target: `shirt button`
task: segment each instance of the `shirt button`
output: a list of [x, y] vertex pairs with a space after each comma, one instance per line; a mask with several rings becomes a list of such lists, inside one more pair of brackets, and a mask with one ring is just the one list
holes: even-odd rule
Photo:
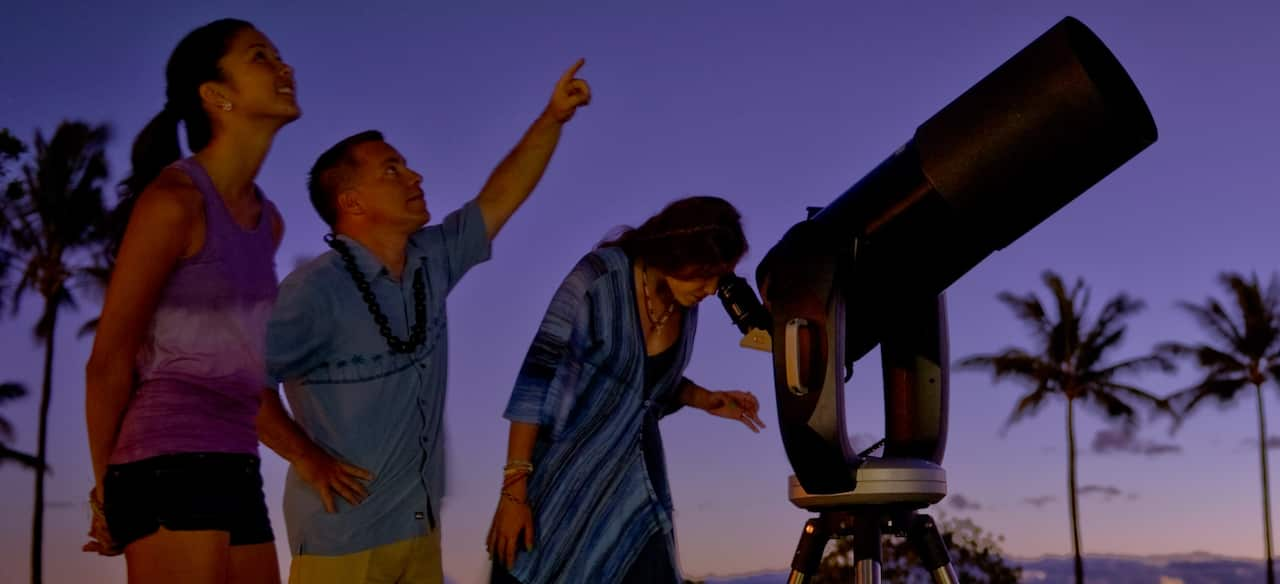
[[643, 405], [646, 408], [650, 407], [652, 405], [652, 401], [650, 400], [644, 400]]

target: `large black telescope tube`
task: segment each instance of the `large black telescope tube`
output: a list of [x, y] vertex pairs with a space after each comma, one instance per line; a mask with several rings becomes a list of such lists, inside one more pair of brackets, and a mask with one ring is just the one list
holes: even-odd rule
[[996, 250], [1011, 244], [1157, 140], [1155, 121], [1133, 81], [1103, 42], [1078, 19], [1062, 20], [919, 126], [911, 139], [834, 201], [791, 229], [761, 262], [755, 277], [770, 315], [780, 433], [798, 480], [810, 494], [852, 490], [851, 456], [842, 415], [843, 370], [882, 342], [886, 385], [886, 453], [941, 462], [946, 440], [947, 380], [945, 311], [941, 296], [945, 289]]

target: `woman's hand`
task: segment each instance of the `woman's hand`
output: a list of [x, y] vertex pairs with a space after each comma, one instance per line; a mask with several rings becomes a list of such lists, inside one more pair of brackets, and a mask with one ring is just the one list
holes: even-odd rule
[[740, 421], [754, 432], [759, 433], [759, 429], [766, 426], [758, 416], [759, 404], [752, 393], [741, 391], [708, 391], [709, 395], [706, 400], [704, 409], [709, 413], [717, 416]]
[[93, 516], [88, 534], [91, 540], [81, 548], [86, 552], [94, 552], [106, 556], [114, 556], [122, 553], [123, 549], [118, 548], [111, 538], [102, 509], [100, 491], [96, 488], [90, 491], [90, 504], [93, 510]]
[[501, 561], [509, 570], [514, 565], [519, 544], [523, 541], [525, 551], [532, 550], [535, 538], [532, 511], [527, 502], [524, 479], [520, 479], [518, 483], [504, 488], [487, 539], [487, 548], [491, 558]]

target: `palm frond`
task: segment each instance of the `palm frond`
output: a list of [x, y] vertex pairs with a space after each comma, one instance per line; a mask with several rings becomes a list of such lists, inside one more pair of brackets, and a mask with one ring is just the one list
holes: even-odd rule
[[1129, 359], [1095, 371], [1091, 372], [1087, 378], [1091, 381], [1104, 381], [1108, 380], [1121, 373], [1139, 374], [1150, 371], [1157, 371], [1165, 373], [1171, 373], [1176, 371], [1176, 367], [1172, 360], [1162, 354], [1153, 354], [1145, 356]]
[[8, 218], [13, 224], [7, 237], [16, 250], [29, 257], [41, 255], [44, 251], [42, 247], [44, 240], [44, 228], [39, 222], [34, 220], [39, 218], [36, 212], [32, 207], [31, 198], [36, 195], [27, 189], [22, 191], [24, 198], [13, 202], [10, 207], [10, 214]]
[[1120, 421], [1126, 427], [1133, 427], [1136, 423], [1137, 410], [1134, 406], [1110, 391], [1110, 384], [1106, 385], [1094, 385], [1087, 388], [1080, 399], [1083, 405], [1100, 413], [1107, 419]]
[[32, 263], [28, 263], [23, 269], [19, 278], [16, 284], [10, 292], [10, 307], [11, 315], [15, 315], [19, 312], [22, 300], [28, 292], [35, 288], [37, 272], [36, 266]]
[[1221, 406], [1229, 405], [1240, 391], [1248, 385], [1249, 381], [1247, 376], [1242, 375], [1237, 377], [1219, 376], [1210, 376], [1195, 385], [1177, 392], [1167, 398], [1174, 409], [1184, 415], [1191, 413], [1202, 403], [1206, 400], [1212, 398]]
[[0, 403], [24, 397], [28, 392], [26, 386], [20, 383], [14, 382], [8, 382], [4, 383], [0, 383]]
[[1243, 334], [1235, 325], [1218, 302], [1213, 299], [1209, 299], [1204, 307], [1199, 305], [1184, 301], [1177, 303], [1178, 307], [1190, 314], [1200, 327], [1208, 332], [1215, 338], [1223, 343], [1234, 351], [1243, 344]]
[[1016, 317], [1026, 325], [1040, 342], [1048, 344], [1053, 328], [1053, 324], [1038, 297], [1031, 293], [1021, 296], [1006, 291], [998, 294], [996, 299], [1011, 309]]
[[6, 128], [0, 128], [0, 178], [6, 175], [4, 164], [16, 159], [27, 150], [26, 145]]
[[1160, 397], [1140, 388], [1128, 384], [1107, 382], [1108, 383], [1100, 384], [1100, 388], [1106, 390], [1115, 395], [1123, 395], [1142, 403], [1151, 408], [1164, 411], [1169, 414], [1175, 414], [1166, 398]]
[[1006, 421], [1001, 427], [1000, 434], [1004, 436], [1012, 425], [1023, 419], [1037, 414], [1047, 399], [1056, 393], [1049, 385], [1041, 384], [1030, 392], [1019, 399]]
[[1248, 372], [1248, 364], [1242, 362], [1234, 355], [1208, 345], [1195, 345], [1173, 342], [1168, 342], [1157, 345], [1156, 352], [1173, 359], [1190, 358], [1201, 368], [1217, 373]]
[[1080, 342], [1078, 351], [1074, 360], [1074, 366], [1081, 371], [1087, 371], [1091, 370], [1104, 360], [1107, 353], [1117, 348], [1123, 340], [1127, 327], [1118, 327], [1114, 330], [1105, 331], [1105, 336], [1095, 337], [1091, 334]]
[[1119, 293], [1108, 300], [1100, 314], [1081, 342], [1076, 361], [1080, 369], [1091, 369], [1102, 360], [1105, 354], [1119, 346], [1123, 339], [1128, 328], [1120, 324], [1122, 320], [1139, 312], [1145, 308], [1145, 303], [1125, 293]]
[[[27, 388], [22, 384], [14, 382], [7, 382], [0, 384], [0, 404], [9, 401], [15, 400], [25, 396], [28, 392]], [[6, 442], [13, 439], [14, 434], [13, 425], [6, 419], [0, 416], [0, 442]]]
[[1032, 387], [1046, 379], [1057, 381], [1056, 369], [1053, 364], [1045, 362], [1042, 357], [1030, 354], [1020, 349], [1010, 348], [1001, 353], [985, 355], [976, 355], [957, 361], [956, 368], [964, 370], [989, 370], [992, 374], [992, 379], [997, 382], [1007, 378], [1014, 378], [1031, 382]]
[[1239, 310], [1244, 332], [1239, 352], [1259, 361], [1270, 351], [1274, 349], [1277, 341], [1280, 337], [1280, 328], [1277, 328], [1277, 314], [1271, 310], [1255, 275], [1248, 280], [1237, 274], [1223, 274], [1222, 281], [1233, 293]]
[[7, 461], [13, 461], [23, 466], [33, 470], [39, 470], [41, 466], [39, 459], [35, 456], [27, 453], [14, 450], [0, 443], [0, 465]]
[[[1058, 317], [1054, 324], [1046, 357], [1049, 362], [1062, 363], [1069, 361], [1076, 352], [1080, 338], [1079, 329], [1080, 318], [1076, 304], [1077, 300], [1083, 289], [1083, 280], [1078, 278], [1069, 291], [1060, 275], [1046, 269], [1041, 278], [1053, 294], [1058, 311]], [[1088, 303], [1088, 294], [1086, 290], [1081, 309]]]

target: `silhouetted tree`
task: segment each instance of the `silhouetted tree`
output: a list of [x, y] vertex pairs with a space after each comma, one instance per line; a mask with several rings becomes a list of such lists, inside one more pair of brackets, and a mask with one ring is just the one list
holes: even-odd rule
[[1090, 293], [1079, 277], [1068, 290], [1060, 276], [1052, 271], [1042, 273], [1042, 281], [1049, 289], [1057, 315], [1051, 315], [1036, 294], [1017, 295], [1006, 291], [997, 296], [1032, 332], [1034, 344], [1030, 350], [1011, 346], [998, 353], [972, 356], [958, 362], [959, 368], [990, 370], [997, 382], [1006, 378], [1020, 382], [1030, 390], [1017, 403], [1004, 428], [1036, 412], [1049, 399], [1065, 399], [1068, 458], [1068, 486], [1075, 578], [1077, 584], [1084, 583], [1078, 505], [1075, 423], [1075, 407], [1077, 403], [1093, 409], [1108, 419], [1118, 420], [1129, 430], [1136, 426], [1136, 402], [1169, 412], [1168, 403], [1144, 390], [1118, 380], [1118, 376], [1154, 369], [1173, 371], [1173, 364], [1160, 353], [1109, 363], [1107, 357], [1119, 347], [1127, 328], [1121, 322], [1144, 308], [1143, 302], [1124, 293], [1117, 294], [1106, 302], [1097, 318], [1090, 326], [1086, 321]]
[[1246, 387], [1252, 387], [1256, 403], [1258, 426], [1258, 444], [1261, 469], [1264, 539], [1268, 584], [1275, 584], [1269, 497], [1269, 482], [1267, 460], [1267, 439], [1262, 388], [1267, 382], [1280, 383], [1280, 283], [1274, 274], [1264, 290], [1255, 274], [1247, 279], [1238, 273], [1226, 272], [1219, 275], [1219, 283], [1226, 289], [1229, 299], [1225, 304], [1212, 297], [1201, 304], [1180, 301], [1179, 306], [1191, 315], [1212, 340], [1208, 343], [1190, 344], [1178, 342], [1163, 343], [1157, 349], [1168, 355], [1193, 361], [1205, 375], [1201, 380], [1169, 398], [1178, 413], [1184, 415], [1211, 401], [1227, 407], [1244, 396]]
[[[49, 408], [51, 399], [55, 330], [60, 311], [77, 307], [73, 290], [97, 286], [102, 280], [109, 213], [103, 203], [103, 185], [109, 175], [104, 149], [110, 137], [109, 127], [64, 120], [48, 141], [37, 129], [31, 158], [4, 189], [5, 196], [0, 201], [0, 289], [16, 315], [23, 298], [31, 292], [40, 297], [44, 304], [33, 333], [36, 340], [43, 343], [45, 351], [40, 403], [36, 458], [37, 465], [47, 468], [47, 443]], [[36, 472], [33, 514], [31, 572], [33, 584], [42, 582], [42, 558], [45, 472]], [[6, 154], [0, 167], [16, 160], [25, 148], [19, 141], [13, 154]], [[7, 131], [0, 145], [13, 153], [15, 140]]]

